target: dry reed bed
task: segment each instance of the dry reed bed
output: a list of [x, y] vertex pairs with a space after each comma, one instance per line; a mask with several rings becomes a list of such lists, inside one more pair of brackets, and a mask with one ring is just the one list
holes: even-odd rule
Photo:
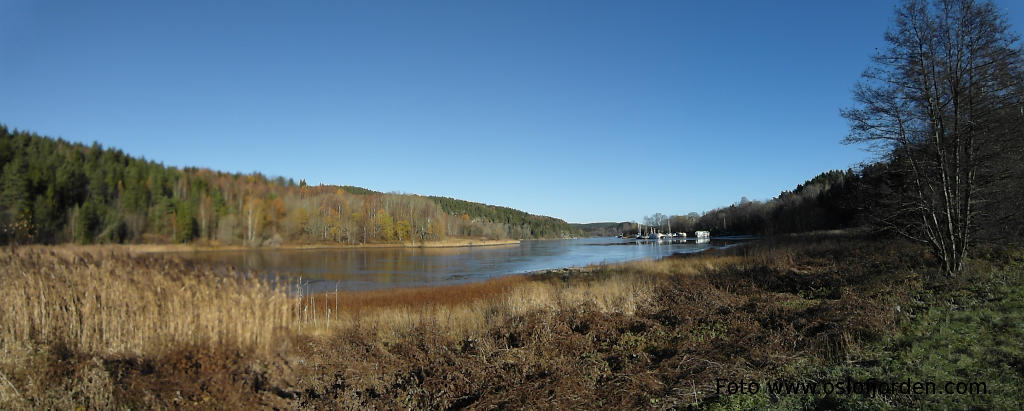
[[[0, 343], [8, 345], [21, 341], [61, 345], [85, 353], [154, 355], [182, 345], [220, 345], [274, 351], [276, 337], [294, 332], [322, 335], [344, 330], [359, 329], [396, 338], [427, 323], [459, 338], [480, 333], [490, 324], [533, 311], [590, 303], [602, 312], [631, 314], [651, 297], [657, 277], [671, 274], [694, 274], [737, 262], [736, 257], [695, 258], [664, 263], [645, 261], [573, 271], [583, 278], [554, 278], [542, 276], [510, 276], [464, 285], [318, 294], [295, 299], [261, 279], [232, 275], [212, 267], [173, 258], [131, 254], [125, 249], [112, 247], [64, 246], [7, 248], [0, 251], [0, 295], [6, 303], [0, 307]], [[600, 279], [585, 275], [592, 272], [602, 272]]]
[[[449, 329], [442, 314], [395, 304], [391, 324], [382, 318], [376, 328], [365, 323], [334, 328], [324, 336], [296, 335], [296, 347], [303, 362], [294, 368], [300, 377], [294, 396], [299, 407], [384, 408], [590, 408], [686, 408], [713, 400], [715, 378], [756, 379], [778, 374], [792, 364], [845, 364], [858, 359], [867, 342], [875, 341], [895, 324], [895, 311], [891, 309], [905, 291], [900, 266], [916, 265], [914, 252], [894, 251], [862, 241], [823, 240], [757, 245], [682, 257], [576, 270], [559, 270], [530, 278], [497, 297], [479, 301], [480, 308], [465, 314], [472, 321], [457, 333]], [[379, 338], [382, 333], [396, 338]]]
[[289, 296], [259, 279], [230, 275], [179, 260], [145, 256], [131, 257], [127, 253], [103, 248], [71, 248], [26, 247], [0, 250], [0, 301], [0, 347], [27, 341], [48, 344], [60, 344], [78, 353], [157, 355], [167, 350], [185, 345], [246, 347], [264, 351], [275, 350], [274, 341], [288, 325], [292, 311]]
[[320, 335], [356, 329], [382, 337], [398, 338], [420, 327], [428, 325], [457, 339], [481, 334], [492, 324], [533, 311], [544, 310], [590, 302], [603, 312], [614, 312], [630, 314], [651, 295], [652, 282], [645, 278], [614, 277], [593, 281], [566, 283], [558, 281], [532, 279], [525, 276], [510, 276], [475, 284], [361, 292], [344, 292], [320, 294], [303, 299], [300, 307], [302, 321], [299, 328], [301, 332]]
[[644, 260], [609, 266], [591, 266], [576, 270], [555, 270], [544, 274], [507, 276], [477, 283], [449, 286], [405, 288], [367, 291], [346, 291], [313, 295], [301, 298], [297, 308], [297, 329], [306, 334], [323, 335], [343, 331], [358, 330], [391, 339], [399, 338], [423, 326], [435, 328], [455, 338], [468, 338], [485, 332], [490, 324], [499, 323], [531, 312], [590, 304], [600, 312], [632, 315], [642, 305], [650, 302], [658, 282], [668, 276], [698, 274], [746, 263], [748, 259], [740, 256], [693, 256], [688, 258], [659, 261]]
[[[754, 377], [800, 358], [847, 362], [860, 343], [891, 327], [893, 318], [886, 302], [902, 293], [890, 273], [921, 264], [915, 254], [829, 240], [777, 245], [758, 245], [683, 257], [510, 277], [460, 286], [321, 294], [295, 299], [259, 280], [227, 275], [200, 265], [154, 256], [131, 257], [102, 248], [26, 248], [0, 251], [0, 350], [20, 343], [65, 345], [74, 353], [0, 358], [0, 368], [20, 392], [0, 390], [0, 407], [21, 404], [57, 408], [84, 402], [96, 407], [339, 407], [411, 408], [564, 406], [572, 408], [601, 403], [612, 408], [650, 406], [656, 398], [665, 406], [685, 406], [708, 396], [707, 382], [716, 377]], [[257, 361], [248, 354], [253, 348], [276, 354]], [[63, 379], [63, 386], [53, 386], [54, 377]], [[49, 367], [43, 378], [36, 369]], [[84, 382], [101, 381], [93, 388]]]
[[600, 312], [630, 314], [651, 300], [658, 283], [666, 277], [724, 271], [743, 271], [755, 267], [792, 267], [793, 251], [768, 250], [718, 253], [655, 261], [640, 261], [536, 275], [510, 276], [464, 285], [318, 294], [295, 299], [260, 279], [228, 274], [211, 267], [172, 258], [129, 254], [124, 248], [67, 246], [7, 248], [0, 251], [0, 295], [6, 303], [0, 307], [0, 343], [23, 341], [63, 344], [77, 352], [158, 354], [170, 348], [186, 345], [227, 345], [273, 352], [276, 338], [287, 333], [321, 335], [355, 329], [397, 338], [427, 324], [460, 339], [485, 332], [488, 325], [536, 311], [590, 304]]

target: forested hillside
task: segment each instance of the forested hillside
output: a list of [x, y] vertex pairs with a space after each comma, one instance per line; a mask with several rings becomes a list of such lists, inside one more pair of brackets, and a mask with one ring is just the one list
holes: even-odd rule
[[562, 220], [550, 217], [533, 215], [511, 208], [472, 202], [446, 197], [431, 196], [429, 198], [437, 202], [446, 214], [465, 216], [471, 219], [480, 219], [494, 223], [500, 223], [510, 227], [517, 227], [524, 231], [518, 233], [520, 238], [542, 238], [563, 237], [573, 235], [579, 235], [581, 231]]
[[[913, 226], [914, 222], [905, 204], [912, 181], [900, 163], [906, 159], [896, 157], [870, 164], [858, 170], [833, 170], [825, 172], [767, 201], [748, 200], [744, 197], [737, 203], [698, 214], [665, 216], [660, 214], [646, 217], [643, 222], [647, 226], [660, 227], [662, 231], [682, 231], [709, 230], [715, 235], [769, 235], [846, 228], [859, 226], [870, 227], [881, 233], [896, 234], [904, 227]], [[989, 168], [979, 175], [990, 180], [982, 193], [987, 198], [974, 204], [977, 216], [970, 223], [974, 238], [978, 240], [1010, 242], [1024, 242], [1024, 216], [1019, 205], [1024, 196], [1024, 162], [1016, 161], [1024, 152], [1024, 142], [1018, 137], [1009, 139], [995, 148], [998, 155], [991, 156]], [[636, 232], [635, 225], [630, 225], [623, 233], [632, 234]]]
[[767, 201], [752, 201], [745, 198], [732, 205], [708, 211], [694, 221], [680, 221], [678, 226], [682, 227], [691, 224], [697, 229], [708, 230], [718, 234], [754, 234], [765, 235], [802, 232], [829, 229], [845, 228], [864, 223], [861, 212], [865, 211], [864, 199], [879, 189], [863, 184], [861, 175], [852, 171], [831, 170], [823, 173], [799, 185], [791, 191], [784, 191], [778, 196]]
[[631, 230], [635, 231], [635, 223], [629, 222], [599, 222], [595, 223], [570, 224], [575, 228], [582, 230], [582, 235], [590, 237], [615, 236]]
[[[646, 227], [658, 227], [661, 232], [686, 232], [691, 234], [697, 230], [709, 230], [715, 235], [768, 235], [843, 228], [866, 224], [867, 220], [864, 213], [869, 206], [867, 200], [879, 192], [881, 182], [863, 177], [864, 173], [856, 173], [852, 170], [832, 170], [823, 173], [799, 185], [793, 191], [784, 191], [778, 196], [767, 201], [749, 200], [745, 197], [733, 205], [710, 210], [702, 214], [691, 212], [685, 215], [675, 215], [667, 216], [659, 213], [645, 217], [641, 223]], [[599, 223], [575, 225], [590, 235], [636, 234], [636, 222], [617, 223]], [[873, 172], [869, 168], [866, 173]]]
[[575, 233], [564, 220], [535, 216], [516, 210], [451, 199], [382, 193], [353, 186], [310, 186], [279, 177], [274, 179], [258, 174], [227, 173], [195, 168], [178, 169], [127, 155], [119, 150], [73, 143], [0, 127], [0, 243], [189, 242], [198, 240], [226, 244], [262, 245], [289, 242], [365, 243], [440, 240], [454, 236], [495, 239], [554, 237]]

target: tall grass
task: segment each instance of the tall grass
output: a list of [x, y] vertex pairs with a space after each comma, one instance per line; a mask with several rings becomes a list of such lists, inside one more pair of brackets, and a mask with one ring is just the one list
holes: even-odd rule
[[538, 310], [556, 309], [591, 304], [600, 312], [631, 314], [653, 297], [659, 279], [667, 276], [694, 275], [742, 265], [764, 264], [765, 256], [712, 255], [584, 268], [563, 279], [554, 274], [535, 276], [509, 276], [472, 284], [352, 292], [348, 291], [291, 297], [284, 290], [258, 278], [237, 275], [205, 265], [171, 258], [129, 254], [123, 247], [12, 247], [0, 251], [0, 291], [0, 345], [28, 341], [63, 345], [77, 352], [104, 354], [123, 353], [151, 355], [184, 345], [217, 345], [248, 348], [269, 352], [276, 349], [275, 338], [288, 333], [321, 335], [351, 329], [380, 336], [398, 337], [420, 326], [430, 326], [457, 338], [481, 334], [491, 324]]
[[571, 271], [571, 276], [561, 278], [554, 274], [506, 276], [478, 283], [450, 286], [406, 288], [368, 291], [326, 293], [299, 298], [297, 310], [297, 329], [303, 333], [318, 335], [354, 330], [387, 338], [397, 338], [419, 327], [428, 326], [455, 338], [471, 337], [485, 332], [490, 325], [535, 311], [567, 308], [588, 304], [600, 312], [631, 314], [652, 299], [659, 279], [675, 275], [694, 275], [743, 263], [749, 259], [738, 256], [694, 256], [689, 258], [660, 261], [639, 261], [611, 266], [594, 266]]
[[[908, 290], [921, 288], [915, 270], [925, 256], [918, 250], [839, 237], [746, 246], [683, 257], [507, 277], [463, 285], [292, 296], [267, 282], [201, 264], [157, 256], [133, 256], [116, 247], [43, 247], [0, 249], [0, 408], [150, 407], [167, 408], [295, 407], [446, 408], [455, 406], [550, 405], [553, 397], [569, 408], [598, 403], [629, 408], [656, 403], [681, 407], [710, 398], [713, 378], [777, 375], [793, 362], [830, 365], [858, 363], [869, 343], [878, 342], [908, 308]], [[249, 348], [276, 355], [249, 355]]]
[[0, 347], [22, 342], [60, 344], [77, 352], [104, 354], [121, 353], [157, 355], [171, 348], [189, 345], [235, 346], [267, 351], [273, 349], [275, 338], [290, 324], [291, 300], [283, 290], [275, 289], [263, 280], [234, 275], [179, 260], [154, 257], [133, 257], [124, 252], [101, 248], [54, 248], [32, 247], [0, 250], [0, 335]]
[[[456, 338], [470, 337], [482, 333], [492, 324], [533, 311], [582, 304], [588, 302], [595, 303], [598, 309], [607, 312], [632, 313], [644, 301], [650, 297], [652, 289], [651, 282], [642, 278], [617, 277], [577, 283], [565, 283], [548, 280], [536, 280], [523, 276], [511, 276], [475, 284], [376, 291], [327, 293], [305, 298], [301, 303], [303, 318], [299, 328], [304, 333], [321, 334], [345, 330], [358, 330], [382, 337], [396, 338], [420, 326], [428, 326]], [[314, 321], [310, 306], [315, 307], [316, 317]]]
[[240, 276], [204, 265], [171, 258], [131, 255], [121, 247], [12, 247], [0, 250], [0, 299], [0, 344], [7, 346], [19, 342], [60, 344], [78, 353], [156, 355], [182, 345], [216, 345], [251, 348], [268, 352], [275, 349], [275, 339], [286, 333], [322, 334], [355, 329], [383, 336], [399, 336], [419, 326], [428, 325], [455, 336], [470, 336], [484, 331], [489, 324], [533, 311], [593, 303], [599, 311], [631, 314], [652, 296], [656, 276], [672, 273], [695, 273], [726, 261], [718, 259], [686, 259], [666, 264], [646, 261], [601, 268], [602, 278], [565, 279], [511, 276], [465, 285], [331, 293], [289, 298], [285, 291], [259, 278]]
[[737, 257], [690, 258], [659, 263], [647, 261], [582, 270], [602, 273], [600, 278], [565, 279], [530, 276], [511, 276], [465, 285], [332, 293], [295, 297], [259, 278], [241, 276], [201, 264], [170, 258], [130, 254], [121, 247], [11, 247], [0, 250], [0, 330], [0, 345], [7, 347], [19, 342], [59, 344], [79, 353], [156, 355], [182, 345], [206, 345], [251, 348], [266, 352], [276, 349], [275, 339], [287, 333], [323, 334], [355, 329], [380, 336], [398, 337], [415, 328], [427, 325], [458, 338], [482, 333], [490, 324], [533, 311], [593, 303], [599, 311], [631, 314], [651, 298], [658, 275], [693, 274], [726, 264], [735, 264]]

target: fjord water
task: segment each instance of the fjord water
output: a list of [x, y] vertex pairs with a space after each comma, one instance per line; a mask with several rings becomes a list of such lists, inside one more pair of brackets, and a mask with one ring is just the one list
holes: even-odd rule
[[453, 284], [483, 280], [499, 276], [543, 270], [645, 259], [654, 259], [678, 253], [693, 253], [716, 247], [723, 247], [736, 243], [736, 239], [715, 239], [710, 242], [698, 244], [694, 241], [634, 241], [615, 238], [582, 238], [584, 239], [524, 241], [517, 245], [438, 248], [369, 248], [293, 250], [277, 249], [175, 253], [185, 258], [209, 262], [232, 267], [240, 272], [249, 272], [290, 282], [302, 278], [304, 293], [340, 290], [359, 290], [398, 287]]

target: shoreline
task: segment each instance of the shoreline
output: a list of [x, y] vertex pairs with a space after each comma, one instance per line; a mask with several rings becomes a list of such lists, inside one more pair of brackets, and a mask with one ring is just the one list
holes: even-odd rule
[[447, 248], [470, 247], [483, 247], [519, 245], [522, 240], [493, 240], [458, 239], [454, 240], [431, 241], [416, 243], [407, 242], [399, 243], [341, 244], [285, 244], [278, 246], [266, 246], [252, 247], [237, 245], [183, 244], [131, 244], [119, 245], [133, 254], [142, 254], [188, 252], [244, 251], [255, 250], [304, 250], [337, 249], [400, 248]]
[[566, 281], [571, 279], [591, 281], [596, 279], [593, 275], [604, 270], [624, 269], [639, 262], [646, 261], [656, 264], [672, 261], [679, 261], [696, 257], [705, 257], [714, 258], [730, 256], [726, 254], [708, 254], [716, 250], [724, 250], [740, 244], [734, 244], [726, 248], [711, 248], [692, 253], [677, 253], [650, 260], [643, 259], [622, 261], [604, 264], [598, 263], [579, 266], [570, 266], [511, 273], [463, 282], [436, 284], [413, 284], [390, 287], [361, 289], [352, 289], [319, 291], [308, 294], [292, 297], [299, 300], [306, 298], [326, 298], [335, 294], [342, 294], [350, 296], [381, 296], [436, 292], [443, 293], [457, 293], [462, 290], [478, 288], [488, 283], [500, 283], [508, 281], [546, 281], [555, 280]]

